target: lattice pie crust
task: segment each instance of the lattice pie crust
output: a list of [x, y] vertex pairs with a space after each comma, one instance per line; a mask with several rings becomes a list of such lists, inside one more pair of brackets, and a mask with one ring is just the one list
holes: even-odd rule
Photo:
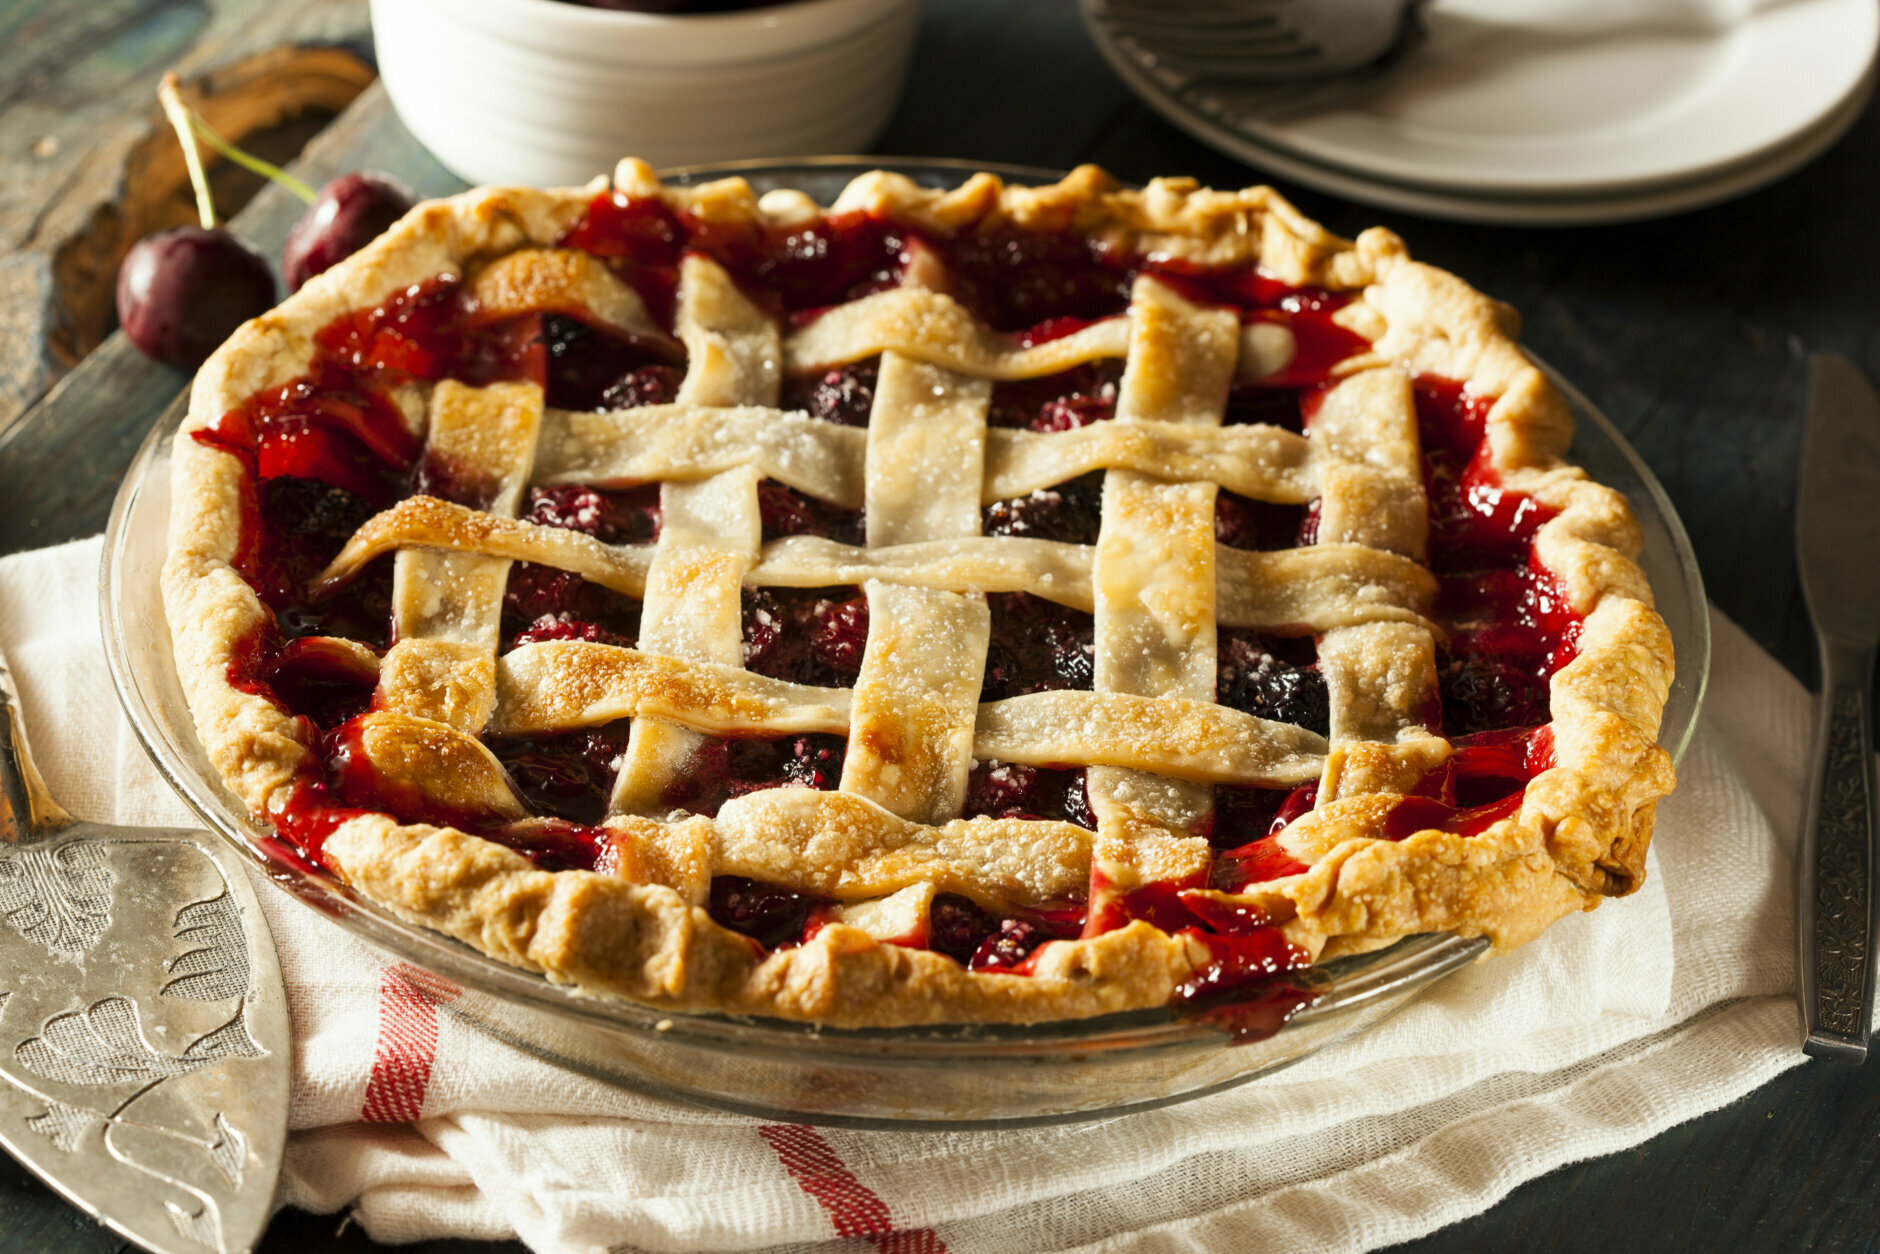
[[[917, 262], [897, 287], [837, 307], [792, 331], [700, 253], [684, 258], [670, 331], [597, 259], [556, 245], [601, 190], [478, 190], [421, 206], [374, 244], [238, 332], [201, 370], [175, 454], [175, 508], [163, 588], [178, 664], [202, 740], [229, 787], [261, 817], [284, 808], [311, 762], [309, 725], [233, 679], [242, 645], [272, 618], [238, 568], [253, 467], [193, 435], [254, 396], [307, 373], [320, 328], [448, 272], [491, 314], [567, 309], [622, 333], [681, 342], [687, 366], [676, 403], [596, 414], [553, 410], [535, 383], [410, 385], [397, 396], [413, 433], [479, 483], [484, 508], [411, 496], [359, 529], [326, 576], [341, 581], [380, 553], [396, 552], [393, 646], [356, 649], [379, 683], [357, 739], [377, 772], [443, 805], [526, 820], [502, 767], [479, 739], [635, 720], [603, 827], [614, 844], [602, 869], [546, 871], [495, 840], [373, 813], [338, 824], [323, 860], [361, 895], [510, 964], [644, 1003], [862, 1025], [1073, 1018], [1168, 1003], [1215, 960], [1207, 937], [1129, 917], [1128, 894], [1158, 882], [1274, 927], [1313, 959], [1370, 949], [1420, 931], [1480, 933], [1504, 949], [1639, 883], [1655, 805], [1674, 779], [1655, 737], [1672, 672], [1670, 641], [1634, 557], [1641, 537], [1623, 499], [1563, 461], [1572, 423], [1565, 403], [1515, 346], [1513, 314], [1449, 274], [1415, 262], [1389, 231], [1336, 239], [1266, 188], [1224, 193], [1169, 179], [1132, 192], [1087, 167], [1052, 187], [1014, 188], [984, 174], [943, 193], [882, 172], [856, 179], [837, 202], [945, 239], [988, 229], [1087, 233], [1128, 254], [1178, 258], [1203, 268], [1255, 265], [1287, 285], [1356, 294], [1336, 319], [1372, 346], [1339, 364], [1307, 433], [1220, 422], [1230, 385], [1282, 367], [1293, 346], [1283, 325], [1241, 321], [1148, 275], [1136, 279], [1127, 313], [1034, 345], [987, 328], [945, 293], [947, 275]], [[1434, 827], [1389, 840], [1389, 815], [1453, 750], [1430, 726], [1438, 643], [1412, 377], [1455, 379], [1487, 403], [1487, 451], [1503, 485], [1552, 511], [1533, 548], [1582, 620], [1577, 656], [1551, 677], [1552, 759], [1506, 817], [1470, 835]], [[854, 689], [804, 687], [742, 668], [739, 593], [743, 586], [863, 587], [871, 626]], [[1095, 615], [1095, 687], [979, 703], [991, 593], [1026, 591]], [[672, 813], [660, 800], [704, 736], [836, 732], [849, 746], [837, 791], [781, 787], [734, 798], [712, 817]], [[1215, 704], [1216, 626], [1310, 628], [1330, 698], [1330, 736]], [[499, 652], [496, 619], [512, 561], [555, 566], [643, 601], [638, 648], [562, 639]], [[905, 943], [938, 892], [964, 895], [992, 910], [1087, 902], [1087, 934], [1039, 948], [1024, 975], [980, 970]], [[1317, 806], [1272, 839], [1305, 870], [1228, 892], [1208, 888], [1213, 785], [1293, 786], [1317, 779]], [[1123, 357], [1114, 420], [1049, 434], [987, 428], [991, 384]], [[622, 546], [516, 517], [530, 484], [661, 482], [658, 542]], [[1095, 832], [1061, 821], [959, 816], [973, 760], [1086, 768]], [[713, 876], [740, 875], [835, 902], [832, 918], [805, 943], [769, 950], [715, 923], [704, 907]], [[980, 534], [980, 508], [1099, 469], [1107, 471], [1095, 546]], [[629, 160], [613, 185], [701, 223], [789, 225], [824, 213], [800, 193], [754, 196], [740, 179], [672, 189]], [[1216, 547], [1212, 517], [1219, 488], [1268, 502], [1320, 501], [1317, 544], [1269, 553]], [[878, 355], [882, 364], [867, 428], [845, 427], [777, 409], [781, 376]], [[801, 536], [760, 544], [756, 487], [766, 477], [866, 516], [865, 545]]]

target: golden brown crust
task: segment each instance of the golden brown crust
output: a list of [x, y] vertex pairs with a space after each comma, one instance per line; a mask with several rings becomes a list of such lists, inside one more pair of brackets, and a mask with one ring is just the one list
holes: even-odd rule
[[[1206, 524], [1213, 488], [1155, 484], [1145, 472], [1180, 458], [1227, 455], [1256, 437], [1265, 456], [1234, 472], [1287, 500], [1324, 492], [1341, 502], [1328, 539], [1366, 545], [1379, 572], [1406, 566], [1399, 589], [1313, 625], [1364, 681], [1338, 702], [1332, 746], [1297, 746], [1326, 768], [1322, 804], [1278, 838], [1311, 869], [1231, 899], [1261, 909], [1316, 957], [1374, 948], [1411, 933], [1448, 929], [1517, 946], [1563, 914], [1637, 888], [1657, 800], [1672, 788], [1670, 761], [1654, 740], [1672, 673], [1671, 642], [1635, 563], [1640, 534], [1622, 498], [1563, 461], [1573, 423], [1566, 403], [1516, 347], [1514, 314], [1450, 275], [1411, 260], [1396, 235], [1375, 229], [1350, 242], [1330, 235], [1266, 187], [1223, 193], [1168, 179], [1133, 192], [1088, 166], [1050, 187], [1012, 188], [985, 174], [943, 193], [882, 172], [858, 178], [837, 201], [946, 235], [1000, 228], [1083, 231], [1129, 251], [1178, 255], [1209, 266], [1255, 262], [1288, 283], [1357, 293], [1337, 318], [1374, 344], [1340, 370], [1402, 412], [1383, 367], [1456, 379], [1495, 401], [1486, 421], [1493, 464], [1505, 483], [1557, 512], [1539, 531], [1535, 552], [1585, 619], [1577, 657], [1552, 678], [1554, 766], [1529, 783], [1518, 813], [1470, 837], [1430, 830], [1393, 842], [1376, 838], [1397, 795], [1449, 752], [1404, 716], [1426, 697], [1392, 633], [1429, 640], [1421, 511], [1401, 514], [1389, 484], [1415, 477], [1415, 448], [1376, 439], [1355, 459], [1308, 463], [1337, 453], [1329, 419], [1322, 455], [1285, 436], [1212, 433], [1190, 391], [1126, 400], [1140, 422], [1103, 425], [1046, 453], [1019, 436], [988, 441], [986, 473], [1060, 481], [1067, 456], [1112, 468], [1116, 509], [1149, 518], [1141, 534], [1176, 535]], [[593, 990], [678, 1009], [731, 1010], [848, 1025], [1060, 1019], [1163, 1004], [1205, 958], [1199, 943], [1140, 923], [1040, 950], [1029, 977], [969, 971], [939, 954], [883, 942], [893, 909], [857, 910], [798, 947], [765, 954], [701, 909], [709, 877], [802, 862], [818, 890], [850, 904], [939, 887], [997, 904], [1043, 904], [1125, 850], [1138, 881], [1184, 874], [1198, 856], [1162, 805], [1132, 790], [1137, 770], [1099, 765], [1091, 772], [1104, 832], [1095, 838], [1068, 825], [982, 820], [933, 826], [957, 791], [958, 755], [908, 759], [919, 778], [886, 786], [879, 779], [906, 750], [883, 722], [870, 723], [875, 796], [758, 794], [717, 821], [612, 817], [619, 873], [540, 871], [517, 853], [461, 832], [370, 817], [345, 823], [325, 845], [328, 862], [363, 896], [509, 963]], [[545, 252], [596, 193], [484, 189], [419, 207], [375, 243], [236, 333], [199, 373], [176, 452], [171, 547], [162, 582], [179, 668], [201, 739], [230, 788], [261, 815], [280, 807], [309, 754], [295, 719], [230, 680], [242, 643], [268, 621], [254, 590], [234, 570], [247, 472], [237, 458], [190, 438], [226, 411], [305, 372], [315, 330], [441, 273], [471, 274], [491, 313], [547, 307], [578, 289], [584, 307], [634, 333], [657, 334], [632, 291], [578, 254]], [[782, 346], [783, 360], [818, 364], [888, 350], [909, 355], [942, 391], [957, 374], [1027, 378], [1118, 351], [1112, 322], [1035, 349], [1017, 349], [977, 325], [950, 327], [959, 307], [906, 288], [874, 299], [884, 312], [840, 352], [834, 323]], [[1216, 574], [1190, 572], [1159, 593], [1160, 550], [1064, 566], [1049, 595], [1103, 611], [1105, 579], [1130, 582], [1107, 631], [1147, 633], [1142, 606], [1162, 606], [1155, 632], [1186, 639], [1214, 617], [1256, 625], [1288, 610], [1246, 601], [1291, 554], [1224, 554]], [[526, 524], [414, 499], [373, 521], [335, 568], [405, 543], [535, 560], [555, 544], [565, 567], [638, 596], [711, 574], [667, 565], [654, 569], [567, 531], [536, 537]], [[703, 647], [586, 674], [597, 695], [668, 714], [769, 700], [764, 717], [810, 728], [850, 717], [795, 693], [756, 691]], [[537, 725], [498, 674], [453, 684], [448, 650], [386, 660], [386, 675], [430, 702], [425, 733], [470, 762], [458, 802], [511, 815], [516, 804], [470, 747], [482, 718]], [[614, 182], [711, 222], [787, 224], [821, 212], [798, 193], [757, 197], [737, 178], [677, 190], [629, 160]], [[1177, 300], [1136, 328], [1143, 346], [1189, 374], [1233, 373], [1231, 331]], [[685, 404], [775, 404], [775, 352], [682, 326], [688, 347], [725, 358], [722, 395], [681, 395]], [[735, 409], [717, 409], [728, 438], [770, 441], [741, 462], [826, 477], [853, 459], [739, 424]], [[1157, 680], [1152, 656], [1097, 695], [1125, 719], [1137, 689], [1179, 696], [1196, 654], [1175, 650]], [[910, 633], [947, 598], [952, 572], [903, 578]], [[802, 542], [730, 568], [785, 584]], [[932, 732], [973, 739], [955, 696], [920, 716]], [[580, 658], [580, 646], [550, 645], [496, 669]], [[1155, 765], [1197, 779], [1241, 777], [1178, 760], [1172, 748]], [[1220, 731], [1196, 710], [1185, 733], [1200, 754]], [[943, 534], [932, 510], [905, 523], [912, 542]], [[569, 427], [564, 453], [578, 482], [581, 434]], [[855, 440], [809, 425], [802, 441]], [[752, 321], [731, 299], [723, 325]], [[787, 858], [764, 843], [793, 832]], [[846, 481], [826, 491], [850, 500], [860, 488]]]

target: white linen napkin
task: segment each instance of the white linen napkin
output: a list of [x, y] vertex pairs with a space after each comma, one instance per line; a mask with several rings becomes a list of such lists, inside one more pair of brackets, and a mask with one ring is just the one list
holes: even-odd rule
[[[346, 1208], [380, 1241], [517, 1235], [537, 1252], [816, 1249], [968, 1254], [1014, 1251], [1368, 1250], [1415, 1237], [1488, 1208], [1517, 1185], [1570, 1161], [1617, 1152], [1746, 1093], [1801, 1060], [1792, 997], [1790, 846], [1799, 821], [1812, 698], [1733, 624], [1713, 611], [1714, 657], [1708, 704], [1676, 793], [1662, 806], [1644, 889], [1557, 925], [1533, 945], [1454, 975], [1375, 1031], [1262, 1082], [1158, 1111], [1080, 1125], [1007, 1132], [854, 1132], [765, 1123], [624, 1092], [540, 1062], [451, 1016], [449, 984], [402, 967], [271, 888], [259, 888], [280, 953], [296, 1035], [296, 1074], [283, 1202], [326, 1213]], [[194, 817], [160, 781], [121, 714], [102, 661], [96, 610], [98, 539], [0, 559], [0, 644], [12, 660], [39, 764], [55, 794], [77, 815], [104, 821], [190, 826]]]

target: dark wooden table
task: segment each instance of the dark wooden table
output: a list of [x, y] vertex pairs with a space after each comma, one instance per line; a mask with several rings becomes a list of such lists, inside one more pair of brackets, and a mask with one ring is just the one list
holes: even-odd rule
[[[1397, 228], [1420, 257], [1456, 271], [1525, 312], [1527, 342], [1599, 403], [1657, 471], [1691, 532], [1713, 600], [1811, 685], [1816, 667], [1792, 557], [1794, 484], [1807, 353], [1831, 348], [1880, 373], [1880, 105], [1874, 106], [1834, 150], [1781, 184], [1723, 206], [1652, 223], [1585, 229], [1517, 229], [1456, 225], [1352, 204], [1277, 182], [1306, 211], [1345, 235], [1377, 222]], [[1630, 1152], [1561, 1169], [1519, 1188], [1489, 1213], [1399, 1248], [1400, 1254], [1475, 1251], [1880, 1251], [1880, 1062], [1859, 1070], [1811, 1061], [1727, 1108], [1667, 1132]], [[1131, 180], [1179, 172], [1222, 187], [1262, 181], [1263, 175], [1189, 140], [1136, 102], [1097, 56], [1067, 0], [929, 0], [907, 93], [877, 151], [1061, 167], [1092, 160]], [[0, 552], [95, 533], [134, 445], [184, 379], [140, 361], [119, 336], [107, 341], [48, 397], [0, 434]], [[310, 146], [303, 163], [316, 181], [337, 170], [374, 164], [406, 174], [427, 191], [451, 191], [455, 182], [419, 152], [371, 91]], [[7, 1160], [0, 1163], [0, 1250], [80, 1252], [122, 1250], [122, 1243], [71, 1211]], [[261, 1246], [268, 1252], [375, 1248], [336, 1218], [283, 1212]], [[241, 226], [264, 245], [278, 244], [298, 205], [265, 192], [245, 211]], [[515, 1243], [437, 1242], [411, 1248], [439, 1253], [521, 1250]]]

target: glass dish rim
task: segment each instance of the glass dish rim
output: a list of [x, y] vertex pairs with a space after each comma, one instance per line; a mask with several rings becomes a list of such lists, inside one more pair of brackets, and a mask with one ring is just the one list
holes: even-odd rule
[[[1231, 1044], [1232, 1035], [1204, 1019], [1167, 1006], [1088, 1018], [1024, 1024], [954, 1024], [847, 1030], [787, 1020], [668, 1010], [582, 990], [503, 963], [445, 935], [406, 922], [328, 876], [303, 870], [284, 857], [270, 831], [254, 822], [216, 774], [188, 760], [191, 746], [200, 754], [192, 722], [177, 728], [140, 684], [130, 658], [133, 644], [155, 644], [173, 668], [167, 631], [159, 641], [132, 641], [125, 629], [123, 596], [128, 522], [186, 411], [186, 396], [164, 414], [141, 445], [116, 496], [105, 534], [99, 588], [102, 635], [113, 684], [136, 735], [164, 779], [212, 830], [253, 859], [273, 884], [367, 942], [427, 970], [496, 997], [523, 1002], [537, 1011], [722, 1052], [813, 1061], [834, 1051], [881, 1066], [913, 1066], [990, 1059], [1130, 1050], [1138, 1056]], [[1336, 1017], [1407, 986], [1423, 987], [1486, 953], [1488, 941], [1440, 933], [1408, 937], [1374, 952], [1337, 959], [1296, 973], [1323, 994], [1293, 1017], [1287, 1027]], [[781, 178], [826, 177], [839, 169], [884, 170], [916, 176], [964, 176], [983, 171], [1014, 179], [1054, 181], [1064, 172], [1028, 166], [950, 159], [908, 159], [831, 156], [787, 161], [755, 160], [682, 167], [661, 173], [672, 184], [770, 172]], [[1704, 606], [1702, 583], [1688, 537], [1663, 488], [1617, 429], [1573, 384], [1537, 360], [1574, 409], [1576, 420], [1589, 421], [1635, 475], [1669, 534], [1683, 591]], [[1676, 761], [1690, 741], [1708, 675], [1708, 618], [1699, 613], [1690, 619], [1697, 639], [1679, 641], [1681, 664], [1695, 660], [1695, 687], [1688, 716], [1664, 746]]]

